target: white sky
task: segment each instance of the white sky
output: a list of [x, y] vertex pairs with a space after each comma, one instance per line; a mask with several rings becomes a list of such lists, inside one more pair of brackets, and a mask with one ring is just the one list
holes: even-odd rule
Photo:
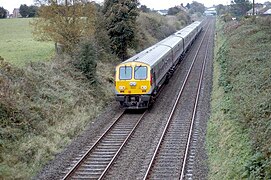
[[[176, 5], [180, 5], [182, 2], [185, 6], [187, 3], [191, 3], [193, 0], [139, 0], [142, 5], [146, 5], [149, 8], [157, 10], [163, 9], [167, 9]], [[34, 4], [34, 1], [32, 0], [0, 0], [0, 7], [3, 7], [8, 10], [9, 10], [11, 14], [14, 8], [19, 8], [21, 4], [25, 4], [29, 6], [30, 5]], [[230, 4], [230, 0], [221, 0], [217, 1], [213, 0], [194, 0], [196, 1], [202, 3], [207, 7], [209, 7], [215, 4], [215, 5], [219, 4], [223, 4], [225, 5]], [[255, 0], [255, 3], [263, 3], [269, 0]], [[102, 2], [104, 0], [95, 0], [98, 2]], [[249, 0], [251, 1], [253, 0]]]

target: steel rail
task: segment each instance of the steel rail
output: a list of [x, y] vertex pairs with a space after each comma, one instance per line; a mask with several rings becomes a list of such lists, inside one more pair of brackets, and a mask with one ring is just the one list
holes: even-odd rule
[[128, 141], [128, 140], [135, 131], [135, 130], [140, 122], [141, 122], [142, 119], [145, 115], [147, 111], [144, 111], [144, 112], [137, 122], [132, 130], [126, 138], [116, 153], [112, 159], [109, 163], [106, 168], [103, 172], [99, 178], [99, 180], [101, 180], [105, 176], [109, 169], [112, 165], [113, 163], [116, 159], [119, 154], [124, 146]]
[[65, 180], [69, 178], [80, 166], [82, 162], [86, 159], [89, 154], [98, 144], [101, 140], [113, 127], [119, 120], [123, 115], [124, 115], [125, 111], [124, 109], [119, 116], [118, 115], [116, 119], [108, 128], [100, 137], [92, 146], [78, 161], [69, 171], [62, 179], [63, 180]]
[[207, 30], [205, 32], [203, 37], [201, 41], [198, 49], [193, 59], [192, 63], [186, 76], [183, 84], [179, 92], [176, 100], [172, 109], [169, 117], [167, 121], [166, 125], [164, 129], [157, 145], [154, 153], [150, 162], [147, 170], [143, 179], [145, 180], [147, 179], [156, 156], [157, 156], [158, 151], [161, 145], [167, 130], [174, 114], [178, 103], [183, 92], [184, 88], [185, 87], [192, 70], [192, 69], [194, 65], [198, 55], [203, 43], [205, 37], [209, 28], [210, 24], [208, 24]]
[[[193, 115], [192, 115], [190, 128], [188, 137], [186, 142], [187, 142], [185, 154], [180, 176], [180, 180], [182, 180], [184, 177], [184, 175], [186, 164], [188, 154], [191, 141], [192, 134], [194, 125], [195, 117], [196, 119], [196, 114], [198, 106], [199, 98], [202, 84], [204, 72], [205, 71], [207, 55], [208, 53], [209, 43], [207, 43], [207, 47], [205, 52], [204, 61], [202, 65], [200, 77], [199, 83], [197, 91], [196, 101], [194, 105]], [[208, 42], [210, 41], [210, 37], [212, 34], [212, 33], [209, 35]]]

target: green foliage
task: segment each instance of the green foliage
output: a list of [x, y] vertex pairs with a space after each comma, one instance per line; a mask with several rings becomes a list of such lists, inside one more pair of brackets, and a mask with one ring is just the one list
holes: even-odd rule
[[[221, 33], [225, 34], [226, 41], [220, 46], [217, 57], [220, 67], [220, 73], [218, 84], [223, 90], [224, 95], [223, 96], [224, 101], [227, 102], [227, 106], [223, 107], [222, 112], [226, 114], [226, 118], [232, 121], [236, 121], [243, 134], [248, 134], [250, 141], [249, 141], [251, 148], [251, 156], [247, 158], [246, 162], [242, 162], [242, 171], [237, 174], [232, 173], [232, 177], [229, 179], [239, 179], [241, 173], [243, 177], [251, 179], [270, 179], [271, 175], [270, 171], [271, 167], [271, 155], [270, 150], [271, 138], [271, 105], [271, 86], [270, 88], [271, 80], [270, 60], [271, 56], [270, 51], [271, 46], [270, 43], [271, 37], [269, 31], [257, 23], [263, 21], [257, 18], [256, 22], [246, 20], [242, 22], [231, 21], [221, 28], [224, 31], [218, 34], [222, 37]], [[237, 138], [233, 143], [240, 143]], [[231, 151], [238, 151], [238, 149], [234, 149]], [[231, 171], [230, 169], [226, 170], [227, 171]]]
[[176, 16], [178, 21], [181, 23], [181, 27], [183, 27], [191, 23], [191, 17], [187, 14], [189, 13], [183, 12], [179, 12]]
[[134, 45], [135, 41], [136, 28], [137, 24], [136, 23], [136, 19], [139, 14], [138, 12], [137, 5], [139, 4], [137, 0], [115, 0], [117, 1], [106, 0], [104, 3], [104, 8], [103, 12], [104, 12], [106, 18], [108, 34], [109, 34], [111, 42], [111, 48], [113, 52], [114, 53], [120, 58], [124, 61], [127, 57], [127, 49], [133, 45]]
[[111, 91], [112, 87], [112, 83], [108, 81], [113, 75], [110, 64], [97, 65], [97, 70], [99, 84], [91, 85], [82, 73], [71, 64], [71, 59], [67, 58], [45, 63], [32, 63], [22, 69], [16, 68], [6, 62], [1, 57], [0, 64], [0, 111], [1, 115], [0, 122], [0, 179], [29, 179], [62, 148], [84, 129], [91, 119], [93, 119], [99, 113], [106, 103], [111, 101], [113, 94]]
[[193, 1], [189, 6], [190, 6], [189, 11], [190, 14], [200, 13], [203, 14], [205, 10], [205, 8], [204, 4], [196, 2], [197, 1]]
[[227, 6], [222, 5], [224, 4], [220, 4], [216, 6], [216, 9], [217, 15], [221, 16], [222, 15], [227, 13]]
[[174, 7], [172, 7], [168, 9], [168, 15], [175, 15], [182, 11], [182, 9], [176, 6]]
[[223, 77], [225, 73], [224, 67], [225, 69], [228, 59], [229, 50], [227, 49], [229, 44], [221, 32], [224, 27], [219, 23], [217, 23], [217, 32], [215, 53], [213, 77], [213, 85], [212, 98], [211, 109], [212, 113], [208, 123], [207, 138], [208, 159], [209, 169], [208, 179], [242, 179], [243, 174], [243, 170], [248, 160], [251, 156], [251, 152], [249, 138], [248, 134], [244, 131], [240, 122], [235, 119], [230, 118], [229, 110], [231, 109], [231, 99], [229, 95], [228, 83]]
[[150, 13], [151, 11], [152, 10], [145, 5], [141, 5], [139, 9], [140, 11], [146, 13]]
[[251, 10], [252, 6], [250, 2], [248, 1], [250, 0], [235, 0], [231, 2], [230, 9], [231, 14], [237, 17], [240, 17], [246, 15], [246, 13], [250, 8]]
[[35, 18], [32, 24], [34, 28], [33, 33], [37, 39], [42, 40], [48, 40], [56, 42], [64, 46], [64, 51], [67, 53], [71, 53], [77, 43], [79, 43], [82, 38], [85, 38], [93, 35], [95, 30], [94, 25], [96, 16], [96, 12], [95, 5], [90, 3], [83, 3], [86, 1], [80, 0], [76, 0], [73, 5], [60, 5], [52, 1], [46, 6], [42, 5], [39, 9], [39, 18]]
[[7, 13], [5, 9], [2, 7], [0, 7], [0, 19], [5, 18], [7, 17]]
[[31, 5], [30, 7], [29, 5], [28, 16], [29, 17], [35, 17], [36, 16], [38, 11], [38, 7], [36, 6]]
[[91, 85], [92, 84], [96, 82], [96, 70], [98, 58], [96, 45], [95, 44], [93, 39], [91, 39], [87, 41], [80, 46], [80, 51], [78, 55], [76, 56], [75, 61], [75, 67], [81, 70], [84, 74], [90, 81]]
[[[165, 17], [160, 15], [156, 13], [141, 13], [139, 18], [138, 19], [138, 23], [140, 26], [142, 31], [147, 31], [148, 34], [153, 37], [157, 39], [157, 40], [161, 40], [165, 38], [175, 32], [177, 29], [174, 24], [170, 24], [170, 22], [172, 18], [170, 17]], [[172, 20], [175, 22], [178, 20]]]
[[25, 4], [24, 4], [20, 6], [19, 11], [22, 17], [24, 18], [28, 16], [29, 14], [29, 7]]
[[[106, 21], [104, 16], [102, 12], [100, 10], [97, 14], [97, 18], [95, 24], [95, 31], [94, 35], [96, 42], [97, 40], [97, 44], [96, 48], [97, 48], [99, 53], [98, 54], [98, 59], [103, 60], [108, 59], [104, 56], [106, 56], [109, 54], [111, 54], [111, 50], [110, 45], [111, 45], [110, 38], [107, 31], [106, 25]], [[115, 59], [113, 58], [109, 58], [109, 60]]]
[[227, 22], [232, 21], [232, 17], [233, 18], [231, 14], [227, 13], [220, 16], [220, 18], [225, 22]]
[[[267, 157], [261, 153], [259, 152], [257, 152], [248, 162], [245, 167], [245, 171], [243, 175], [243, 178], [246, 178], [258, 180], [263, 179], [267, 179], [271, 177], [271, 162], [266, 160]], [[269, 150], [269, 155], [271, 152], [271, 147]]]

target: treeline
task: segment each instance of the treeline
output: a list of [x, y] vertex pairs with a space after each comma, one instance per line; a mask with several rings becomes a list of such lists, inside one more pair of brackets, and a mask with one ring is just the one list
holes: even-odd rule
[[[145, 13], [158, 15], [157, 13], [153, 12], [146, 6], [140, 6], [139, 0], [121, 0], [115, 1], [105, 0], [103, 6], [94, 2], [86, 2], [82, 0], [75, 0], [71, 1], [67, 0], [64, 2], [59, 3], [56, 1], [42, 1], [38, 13], [38, 19], [34, 19], [32, 23], [35, 37], [40, 40], [48, 40], [56, 42], [57, 44], [61, 46], [63, 52], [72, 55], [78, 50], [78, 46], [82, 41], [84, 45], [89, 38], [90, 40], [91, 46], [99, 52], [98, 56], [108, 53], [112, 53], [122, 60], [125, 60], [135, 52], [137, 52], [150, 45], [147, 35], [142, 33], [141, 25], [147, 23], [143, 22], [140, 22], [140, 14]], [[175, 14], [178, 18], [180, 23], [173, 28], [169, 27], [164, 29], [159, 29], [160, 24], [153, 19], [149, 14], [145, 22], [151, 23], [148, 25], [155, 27], [157, 22], [157, 29], [153, 29], [153, 33], [165, 31], [165, 36], [154, 37], [160, 40], [160, 39], [164, 38], [183, 26], [191, 22], [190, 15], [187, 9], [179, 9]], [[194, 9], [193, 13], [197, 11], [198, 5], [205, 7], [198, 2], [192, 2], [190, 10]], [[92, 60], [96, 58], [88, 57]], [[201, 9], [199, 13], [202, 13], [202, 7]], [[166, 29], [171, 28], [171, 30]]]
[[196, 2], [198, 1], [194, 1], [191, 3], [187, 3], [187, 4], [185, 7], [182, 3], [180, 6], [177, 6], [169, 8], [168, 13], [170, 15], [175, 15], [181, 12], [186, 12], [190, 14], [190, 15], [193, 14], [198, 13], [203, 14], [205, 10], [205, 8], [204, 4], [200, 3]]
[[29, 17], [29, 18], [37, 16], [38, 8], [38, 6], [30, 5], [32, 6], [27, 6], [26, 4], [22, 4], [19, 9], [19, 12], [23, 18]]
[[[221, 16], [224, 21], [228, 21], [232, 20], [233, 17], [239, 19], [247, 15], [247, 13], [253, 6], [252, 2], [248, 0], [234, 0], [228, 5], [226, 5], [220, 4], [216, 6], [217, 15]], [[271, 2], [267, 1], [263, 4], [255, 3], [255, 14], [257, 11], [257, 7], [261, 7], [262, 6], [271, 8]]]
[[[37, 14], [39, 7], [37, 6], [32, 5], [28, 6], [26, 4], [22, 4], [21, 6], [20, 4], [19, 11], [19, 12], [23, 18], [25, 18], [29, 17], [29, 18], [37, 16]], [[7, 18], [8, 14], [6, 9], [4, 7], [0, 7], [0, 19]], [[11, 13], [13, 12], [8, 12]]]

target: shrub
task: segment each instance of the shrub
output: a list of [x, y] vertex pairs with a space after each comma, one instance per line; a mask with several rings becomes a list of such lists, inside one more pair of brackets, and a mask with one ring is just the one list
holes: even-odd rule
[[96, 43], [95, 45], [95, 41], [93, 38], [89, 40], [82, 43], [80, 47], [79, 53], [76, 57], [74, 64], [76, 68], [80, 69], [83, 73], [90, 81], [91, 84], [96, 82], [96, 70], [98, 57], [97, 52]]

